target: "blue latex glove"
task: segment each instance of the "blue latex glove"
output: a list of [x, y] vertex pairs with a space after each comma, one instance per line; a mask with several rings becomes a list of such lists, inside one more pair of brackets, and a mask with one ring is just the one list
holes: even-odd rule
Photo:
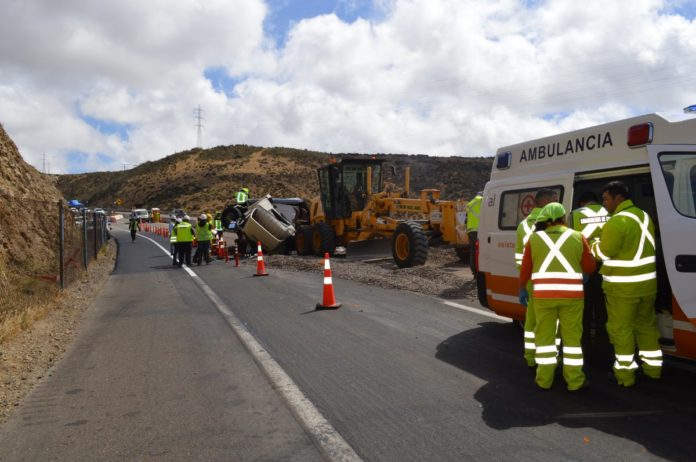
[[529, 298], [528, 292], [527, 292], [526, 288], [520, 288], [519, 293], [519, 302], [525, 307], [527, 307]]
[[586, 273], [583, 273], [582, 276], [583, 283], [588, 283], [589, 279], [590, 279], [590, 275]]

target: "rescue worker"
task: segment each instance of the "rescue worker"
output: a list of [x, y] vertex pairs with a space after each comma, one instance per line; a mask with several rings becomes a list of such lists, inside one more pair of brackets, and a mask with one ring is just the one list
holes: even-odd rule
[[217, 239], [222, 239], [224, 230], [221, 217], [221, 211], [217, 210], [219, 211], [216, 211], [215, 216], [213, 221], [213, 225]]
[[595, 268], [595, 261], [587, 241], [582, 234], [565, 226], [565, 208], [559, 202], [551, 202], [544, 207], [537, 216], [536, 222], [537, 226], [544, 224], [544, 230], [537, 229], [530, 237], [525, 247], [520, 273], [520, 299], [527, 297], [527, 284], [532, 281], [536, 322], [534, 330], [535, 338], [536, 384], [544, 390], [552, 387], [557, 360], [556, 330], [558, 324], [562, 341], [563, 375], [569, 391], [576, 391], [589, 385], [583, 371], [583, 354], [581, 346], [583, 310], [584, 301], [583, 292], [583, 275], [593, 272]]
[[194, 260], [194, 261], [199, 267], [204, 259], [207, 265], [211, 262], [210, 251], [210, 246], [213, 235], [212, 230], [212, 224], [207, 219], [206, 214], [200, 214], [196, 228], [196, 234], [198, 245]]
[[[528, 240], [535, 228], [535, 223], [537, 218], [543, 207], [554, 200], [556, 195], [553, 190], [546, 188], [540, 188], [535, 195], [535, 206], [526, 218], [518, 225], [516, 234], [515, 261], [517, 269], [520, 270], [522, 261], [524, 249]], [[529, 367], [536, 367], [535, 356], [536, 347], [535, 342], [535, 325], [534, 300], [531, 280], [526, 288], [528, 296], [522, 304], [526, 307], [524, 330], [524, 357]]]
[[178, 224], [182, 223], [182, 218], [175, 218], [177, 219], [170, 218], [170, 225], [173, 221], [174, 224], [170, 231], [170, 246], [171, 254], [173, 258], [173, 265], [178, 265], [178, 253], [177, 238], [176, 229]]
[[602, 260], [601, 271], [608, 318], [607, 332], [614, 347], [615, 359], [613, 367], [613, 377], [620, 386], [629, 387], [635, 385], [635, 370], [639, 367], [634, 359], [637, 344], [643, 373], [650, 378], [657, 379], [661, 378], [662, 354], [659, 344], [659, 332], [656, 326], [655, 305], [657, 291], [654, 224], [648, 214], [634, 205], [630, 197], [630, 192], [622, 181], [612, 181], [602, 189], [603, 205], [612, 216], [603, 226], [600, 239], [593, 242], [592, 249], [595, 257]]
[[237, 204], [243, 205], [247, 205], [246, 204], [249, 198], [249, 189], [245, 187], [242, 187], [236, 194], [236, 200]]
[[[602, 278], [598, 271], [602, 267], [600, 262], [596, 269], [588, 278], [584, 285], [585, 302], [583, 320], [583, 345], [586, 355], [591, 347], [598, 360], [603, 361], [612, 356], [607, 350], [609, 342], [605, 327], [607, 320], [606, 311], [602, 289]], [[586, 191], [579, 196], [578, 207], [572, 213], [572, 219], [573, 229], [581, 232], [590, 244], [595, 239], [600, 237], [602, 227], [609, 218], [609, 212], [599, 203], [598, 196], [592, 191]]]
[[182, 220], [182, 222], [177, 224], [175, 228], [176, 240], [177, 242], [178, 266], [181, 267], [185, 261], [187, 266], [191, 266], [191, 255], [192, 243], [195, 233], [190, 222], [190, 218], [187, 214]]
[[482, 200], [482, 192], [477, 192], [475, 197], [465, 205], [466, 217], [466, 228], [469, 241], [469, 252], [470, 268], [475, 278], [478, 272], [477, 270], [475, 258], [475, 248], [480, 218], [480, 211]]
[[137, 232], [141, 230], [140, 225], [138, 221], [135, 217], [130, 218], [129, 227], [130, 233], [131, 235], [132, 243], [135, 241]]

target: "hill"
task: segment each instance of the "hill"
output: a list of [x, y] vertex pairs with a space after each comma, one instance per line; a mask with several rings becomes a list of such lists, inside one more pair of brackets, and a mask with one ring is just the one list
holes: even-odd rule
[[[203, 149], [194, 149], [174, 154], [159, 160], [145, 163], [126, 171], [89, 173], [57, 176], [57, 186], [66, 197], [79, 199], [93, 206], [111, 208], [117, 197], [123, 201], [123, 208], [142, 207], [158, 207], [165, 211], [175, 208], [181, 208], [193, 212], [218, 209], [229, 203], [238, 189], [245, 186], [250, 188], [252, 197], [270, 194], [276, 197], [297, 197], [310, 198], [319, 194], [315, 170], [330, 161], [331, 157], [358, 156], [354, 154], [331, 155], [326, 153], [286, 148], [266, 148], [243, 145], [234, 145]], [[402, 186], [405, 167], [411, 167], [411, 191], [427, 188], [439, 188], [444, 199], [469, 198], [482, 189], [490, 173], [493, 158], [436, 157], [421, 155], [403, 155], [379, 154], [374, 157], [386, 159], [385, 180]]]

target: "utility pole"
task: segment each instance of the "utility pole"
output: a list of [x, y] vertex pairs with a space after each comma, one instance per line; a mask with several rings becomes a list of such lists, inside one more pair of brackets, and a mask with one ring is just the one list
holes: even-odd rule
[[126, 170], [126, 166], [131, 165], [128, 163], [122, 163], [123, 169], [124, 172]]
[[199, 104], [197, 109], [194, 110], [194, 118], [196, 122], [194, 126], [197, 128], [197, 147], [202, 149], [202, 130], [203, 126], [202, 121], [204, 118], [202, 114], [203, 112]]
[[45, 174], [49, 173], [47, 172], [46, 161], [46, 155], [44, 151], [43, 153], [42, 159], [43, 169], [43, 173]]

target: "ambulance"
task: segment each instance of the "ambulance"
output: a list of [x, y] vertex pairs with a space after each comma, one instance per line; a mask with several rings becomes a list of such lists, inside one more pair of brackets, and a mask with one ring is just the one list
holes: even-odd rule
[[655, 308], [661, 337], [660, 342], [665, 353], [696, 360], [696, 112], [688, 110], [683, 114], [671, 115], [650, 114], [513, 145], [498, 149], [493, 163], [491, 176], [485, 187], [478, 234], [477, 253], [479, 273], [477, 279], [479, 302], [499, 315], [523, 322], [525, 310], [518, 302], [518, 275], [514, 255], [517, 225], [534, 209], [534, 195], [539, 188], [552, 188], [568, 212], [578, 208], [578, 199], [585, 191], [593, 191], [601, 198], [601, 188], [611, 180], [621, 180], [628, 186], [633, 202], [648, 213], [655, 222], [658, 292]]

